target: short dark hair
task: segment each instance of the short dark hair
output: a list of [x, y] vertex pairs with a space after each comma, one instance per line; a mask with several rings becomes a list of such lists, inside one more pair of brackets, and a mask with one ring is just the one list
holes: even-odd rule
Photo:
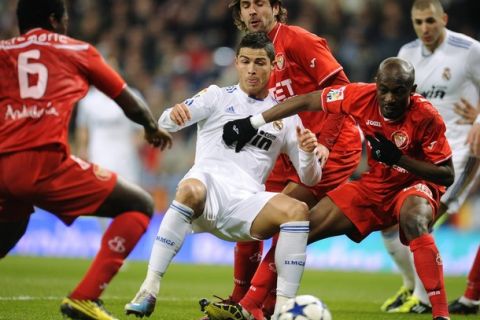
[[236, 55], [238, 56], [241, 49], [244, 48], [259, 49], [263, 49], [266, 51], [267, 55], [271, 62], [273, 62], [275, 58], [275, 52], [273, 44], [265, 32], [252, 32], [254, 33], [249, 33], [244, 36], [237, 47]]
[[422, 10], [429, 9], [431, 5], [439, 12], [437, 13], [444, 13], [444, 9], [441, 2], [438, 0], [415, 0], [412, 6], [412, 8], [419, 9], [417, 10]]
[[53, 30], [49, 18], [53, 14], [54, 18], [60, 22], [65, 13], [66, 9], [64, 0], [19, 0], [17, 7], [17, 16], [19, 31], [22, 34], [33, 28], [41, 28], [49, 30]]
[[[234, 20], [234, 24], [236, 25], [238, 29], [244, 31], [248, 31], [248, 29], [244, 22], [241, 20], [240, 15], [240, 4], [241, 0], [231, 0], [228, 6], [230, 8], [232, 8], [232, 15]], [[269, 0], [270, 4], [273, 8], [274, 5], [278, 4], [279, 8], [279, 13], [275, 17], [277, 21], [282, 23], [286, 23], [287, 19], [287, 10], [286, 8], [282, 6], [282, 0]]]

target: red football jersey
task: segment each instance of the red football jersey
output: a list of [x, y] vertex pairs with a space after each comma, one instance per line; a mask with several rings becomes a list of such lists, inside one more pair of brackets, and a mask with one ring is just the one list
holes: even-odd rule
[[[308, 93], [323, 88], [327, 85], [349, 83], [348, 79], [343, 71], [343, 67], [334, 58], [325, 39], [317, 36], [300, 27], [278, 23], [268, 34], [274, 45], [276, 56], [276, 64], [269, 81], [270, 91], [279, 102], [296, 95]], [[359, 161], [359, 156], [354, 158], [344, 156], [343, 150], [361, 150], [360, 136], [353, 120], [348, 117], [333, 116], [323, 112], [301, 112], [299, 115], [305, 127], [316, 133], [320, 143], [331, 149], [330, 158], [338, 158], [347, 161]], [[297, 175], [284, 156], [278, 160], [269, 178], [270, 182], [286, 180], [286, 176]]]
[[[390, 121], [382, 116], [376, 94], [376, 84], [355, 83], [343, 86], [335, 86], [324, 89], [322, 96], [322, 103], [324, 110], [328, 112], [350, 114], [355, 119], [365, 135], [374, 135], [379, 132], [395, 144], [404, 154], [416, 159], [436, 164], [446, 161], [453, 155], [445, 135], [446, 127], [443, 120], [437, 110], [422, 95], [414, 94], [411, 98], [411, 102], [405, 115], [400, 121]], [[369, 151], [368, 160], [370, 170], [362, 175], [362, 180], [368, 184], [372, 191], [384, 194], [397, 191], [404, 186], [408, 186], [414, 180], [418, 180], [418, 177], [395, 165], [391, 167], [372, 159]], [[440, 190], [445, 191], [444, 187], [436, 185]]]
[[37, 28], [30, 31], [18, 37], [7, 40], [0, 41], [0, 110], [0, 154], [29, 149], [50, 144], [60, 144], [67, 150], [67, 142], [68, 126], [74, 104], [86, 94], [91, 83], [112, 98], [117, 97], [125, 86], [125, 82], [112, 68], [107, 65], [97, 50], [89, 44], [60, 34]]

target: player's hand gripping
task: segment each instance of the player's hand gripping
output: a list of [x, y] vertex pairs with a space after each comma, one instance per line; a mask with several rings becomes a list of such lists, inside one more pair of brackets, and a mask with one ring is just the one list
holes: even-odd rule
[[375, 133], [375, 137], [366, 134], [366, 138], [369, 142], [372, 150], [371, 151], [373, 159], [391, 166], [395, 164], [401, 159], [402, 153], [394, 143], [390, 141], [380, 133]]
[[454, 103], [454, 112], [461, 116], [462, 118], [456, 121], [457, 124], [473, 124], [479, 113], [479, 111], [478, 107], [474, 107], [469, 101], [464, 98], [461, 98], [459, 102]]
[[163, 150], [166, 148], [171, 148], [172, 142], [172, 138], [170, 134], [165, 130], [157, 126], [155, 129], [148, 129], [150, 130], [145, 129], [145, 134], [144, 136], [148, 143]]
[[170, 118], [173, 122], [179, 126], [183, 126], [184, 125], [190, 120], [191, 120], [191, 116], [190, 112], [188, 108], [184, 103], [179, 103], [181, 104], [175, 104], [170, 114]]
[[473, 155], [480, 158], [480, 123], [474, 123], [469, 133], [467, 138], [466, 143], [470, 145], [470, 149]]
[[223, 127], [223, 131], [222, 138], [226, 145], [232, 147], [236, 142], [235, 148], [235, 152], [240, 152], [243, 147], [255, 136], [258, 130], [253, 127], [250, 121], [251, 116], [241, 119], [230, 121], [226, 123]]
[[298, 144], [300, 149], [307, 153], [311, 153], [315, 151], [318, 145], [318, 142], [316, 136], [309, 129], [305, 129], [303, 130], [298, 126], [297, 125], [296, 129]]

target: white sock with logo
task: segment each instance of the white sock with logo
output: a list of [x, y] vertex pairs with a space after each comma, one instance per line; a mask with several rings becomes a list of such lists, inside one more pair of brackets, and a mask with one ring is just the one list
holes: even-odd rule
[[382, 237], [387, 251], [390, 255], [399, 269], [401, 275], [403, 280], [403, 286], [410, 290], [413, 290], [415, 286], [415, 275], [416, 275], [412, 254], [408, 246], [403, 245], [400, 240], [399, 230], [398, 228], [392, 231], [382, 231]]
[[165, 214], [162, 221], [153, 246], [149, 262], [147, 275], [145, 280], [142, 285], [140, 290], [144, 289], [156, 296], [159, 292], [161, 279], [166, 271], [173, 258], [180, 249], [187, 234], [191, 233], [191, 221], [194, 211], [190, 208], [174, 200]]
[[295, 221], [282, 224], [280, 227], [280, 231], [275, 254], [275, 262], [278, 274], [277, 283], [277, 298], [274, 315], [278, 314], [281, 308], [287, 299], [295, 297], [299, 288], [305, 265], [306, 257], [306, 249], [309, 230], [309, 221]]

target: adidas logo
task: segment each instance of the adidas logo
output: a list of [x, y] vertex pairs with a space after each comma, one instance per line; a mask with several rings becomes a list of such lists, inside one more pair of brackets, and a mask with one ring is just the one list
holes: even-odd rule
[[420, 305], [413, 306], [411, 310], [415, 313], [421, 314], [426, 312], [427, 310], [428, 309], [424, 306]]
[[235, 114], [235, 110], [233, 106], [231, 106], [227, 108], [226, 107], [225, 112], [233, 114]]

